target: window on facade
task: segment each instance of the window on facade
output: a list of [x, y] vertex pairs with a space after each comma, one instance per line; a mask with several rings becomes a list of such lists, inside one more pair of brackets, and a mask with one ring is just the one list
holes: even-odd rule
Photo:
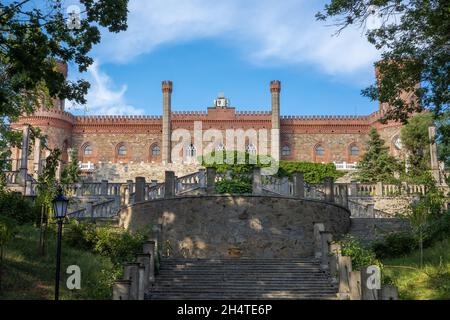
[[286, 145], [285, 147], [284, 145], [281, 152], [282, 156], [289, 156], [291, 155], [291, 151], [290, 147]]
[[315, 154], [318, 156], [324, 156], [325, 154], [325, 150], [323, 146], [319, 145], [320, 146], [316, 146], [315, 150]]
[[221, 143], [216, 146], [216, 151], [224, 151], [225, 148], [223, 144]]
[[85, 156], [89, 156], [93, 154], [93, 149], [91, 145], [86, 145], [88, 146], [85, 146], [84, 150], [84, 154]]
[[350, 154], [353, 156], [358, 156], [359, 154], [359, 148], [357, 146], [353, 145], [354, 146], [351, 146], [350, 150]]
[[195, 157], [196, 155], [196, 149], [194, 145], [192, 144], [191, 144], [187, 146], [186, 151], [186, 155], [189, 157]]
[[251, 144], [248, 144], [246, 148], [246, 151], [250, 154], [255, 154], [257, 153], [257, 149], [255, 145]]
[[151, 150], [152, 156], [156, 157], [160, 155], [160, 147], [158, 145], [154, 145]]
[[121, 156], [125, 156], [127, 153], [126, 147], [123, 145], [121, 145], [118, 149], [118, 155]]

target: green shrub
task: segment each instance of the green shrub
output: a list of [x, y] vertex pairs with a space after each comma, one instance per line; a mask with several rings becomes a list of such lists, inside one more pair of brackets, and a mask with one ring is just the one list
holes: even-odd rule
[[352, 266], [353, 270], [359, 270], [364, 267], [371, 265], [377, 265], [381, 267], [381, 263], [376, 259], [376, 255], [370, 248], [365, 246], [359, 239], [353, 236], [348, 235], [339, 242], [341, 246], [341, 252], [343, 256], [347, 256], [351, 257], [352, 261]]
[[293, 172], [303, 172], [305, 182], [312, 184], [322, 183], [325, 177], [332, 177], [336, 180], [346, 174], [341, 171], [336, 170], [335, 165], [331, 163], [327, 164], [316, 163], [306, 162], [298, 162], [280, 161], [280, 167], [277, 175], [280, 177], [291, 177]]
[[76, 248], [80, 248], [92, 251], [94, 249], [96, 240], [96, 230], [97, 228], [95, 224], [87, 222], [79, 222], [75, 220], [71, 220], [69, 224], [65, 226], [64, 231], [64, 241], [70, 246]]
[[33, 223], [37, 221], [37, 217], [34, 208], [33, 203], [29, 200], [24, 198], [21, 194], [10, 192], [0, 192], [0, 215], [16, 220], [18, 224], [22, 225], [28, 223]]
[[424, 229], [424, 247], [429, 247], [438, 241], [443, 241], [441, 240], [447, 239], [450, 234], [450, 210], [448, 210], [440, 216], [436, 217], [432, 217], [432, 218], [427, 224]]
[[234, 178], [231, 180], [227, 180], [225, 179], [216, 183], [216, 192], [220, 194], [239, 194], [252, 193], [252, 183], [250, 179], [242, 178]]
[[414, 250], [418, 247], [418, 242], [415, 236], [412, 232], [395, 232], [387, 235], [383, 240], [377, 241], [372, 244], [372, 248], [376, 255], [376, 257], [382, 259], [390, 257], [396, 257], [408, 254]]

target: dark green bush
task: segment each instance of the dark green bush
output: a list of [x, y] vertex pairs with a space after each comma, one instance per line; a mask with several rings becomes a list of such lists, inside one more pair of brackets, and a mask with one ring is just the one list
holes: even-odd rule
[[376, 257], [381, 259], [385, 258], [402, 256], [408, 254], [414, 250], [418, 247], [418, 242], [416, 236], [411, 232], [394, 232], [396, 233], [391, 233], [384, 238], [383, 240], [377, 241], [372, 244], [372, 248], [376, 255]]
[[428, 247], [435, 243], [435, 242], [440, 241], [447, 239], [450, 234], [450, 210], [448, 210], [441, 215], [442, 216], [433, 217], [427, 224], [424, 229], [424, 247]]
[[359, 270], [364, 267], [371, 265], [377, 265], [381, 267], [381, 263], [377, 260], [375, 254], [370, 247], [365, 246], [359, 239], [350, 235], [348, 235], [339, 241], [341, 248], [342, 255], [351, 257], [352, 261], [352, 268], [355, 270]]
[[28, 223], [33, 223], [37, 221], [37, 217], [34, 208], [33, 204], [30, 200], [23, 198], [21, 194], [10, 192], [0, 192], [0, 215], [16, 220], [18, 224], [22, 225]]
[[225, 180], [225, 179], [217, 183], [216, 184], [216, 192], [220, 194], [228, 193], [229, 194], [239, 194], [252, 193], [252, 183], [250, 179], [240, 178], [234, 178], [231, 180]]
[[82, 248], [109, 258], [115, 264], [120, 264], [133, 261], [135, 253], [140, 252], [144, 241], [147, 240], [149, 232], [143, 230], [132, 234], [122, 229], [113, 227], [101, 226], [88, 222], [81, 222], [71, 221], [65, 229], [64, 239], [67, 244], [73, 247]]

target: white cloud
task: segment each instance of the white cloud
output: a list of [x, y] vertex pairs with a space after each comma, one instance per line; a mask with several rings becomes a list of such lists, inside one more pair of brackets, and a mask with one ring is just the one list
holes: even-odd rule
[[336, 28], [327, 27], [322, 23], [315, 20], [314, 14], [322, 8], [325, 1], [313, 2], [309, 0], [229, 0], [220, 2], [208, 0], [147, 0], [131, 0], [129, 4], [128, 31], [117, 34], [104, 33], [102, 43], [97, 50], [102, 59], [114, 62], [125, 63], [140, 55], [152, 52], [160, 45], [172, 44], [204, 38], [221, 39], [234, 46], [238, 46], [247, 57], [257, 63], [282, 63], [291, 65], [306, 64], [315, 66], [327, 74], [349, 74], [357, 72], [370, 66], [379, 56], [377, 52], [365, 39], [360, 30], [350, 29], [346, 30], [338, 37], [331, 37]]
[[[115, 89], [115, 85], [111, 79], [107, 74], [100, 70], [100, 65], [98, 61], [95, 61], [89, 68], [87, 74], [83, 74], [83, 78], [87, 79], [91, 85], [88, 93], [86, 97], [88, 114], [115, 115], [139, 115], [144, 114], [144, 110], [135, 108], [127, 103], [125, 96], [127, 89], [127, 85], [122, 85], [119, 89]], [[69, 108], [73, 108], [77, 110], [84, 110], [85, 106], [76, 105], [70, 106], [69, 102]]]

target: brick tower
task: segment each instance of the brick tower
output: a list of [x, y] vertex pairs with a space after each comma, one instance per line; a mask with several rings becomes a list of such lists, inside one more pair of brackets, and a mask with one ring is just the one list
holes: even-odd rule
[[271, 115], [272, 130], [271, 137], [271, 150], [272, 156], [275, 160], [279, 160], [280, 143], [280, 99], [281, 83], [278, 79], [270, 82], [271, 100], [271, 110], [272, 108]]
[[171, 163], [171, 103], [172, 85], [172, 81], [162, 81], [163, 103], [162, 138], [162, 161], [164, 164]]

